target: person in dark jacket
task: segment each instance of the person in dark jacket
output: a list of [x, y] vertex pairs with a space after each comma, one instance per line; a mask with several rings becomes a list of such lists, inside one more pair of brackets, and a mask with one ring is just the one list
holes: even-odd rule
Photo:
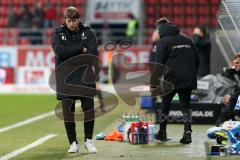
[[222, 75], [230, 79], [235, 82], [236, 82], [234, 89], [230, 95], [225, 95], [223, 98], [223, 102], [225, 105], [220, 114], [216, 122], [216, 126], [219, 126], [224, 122], [230, 119], [235, 120], [235, 116], [240, 114], [234, 112], [234, 108], [236, 104], [238, 97], [240, 94], [239, 80], [240, 76], [240, 54], [238, 54], [234, 56], [232, 60], [232, 68], [224, 69]]
[[[159, 31], [160, 39], [157, 44], [157, 48], [155, 60], [156, 63], [161, 63], [169, 68], [168, 74], [164, 75], [164, 80], [169, 82], [173, 84], [174, 88], [171, 92], [166, 94], [162, 96], [162, 105], [158, 114], [161, 119], [156, 120], [160, 123], [160, 128], [159, 132], [155, 136], [156, 139], [163, 141], [167, 141], [167, 135], [166, 131], [167, 123], [167, 118], [170, 110], [171, 102], [175, 94], [178, 93], [181, 103], [183, 107], [184, 123], [184, 133], [180, 143], [187, 144], [192, 143], [191, 134], [192, 131], [191, 126], [191, 121], [190, 98], [192, 90], [197, 87], [197, 54], [191, 39], [182, 34], [179, 33], [179, 30], [176, 25], [169, 23], [160, 25]], [[151, 86], [159, 84], [157, 75], [158, 69], [154, 69], [151, 78]]]
[[238, 84], [240, 83], [240, 53], [236, 53], [238, 54], [233, 57], [231, 63], [232, 61], [232, 67], [230, 68], [225, 68], [224, 66], [222, 75], [234, 81]]
[[[149, 60], [149, 68], [151, 72], [154, 66], [155, 59], [156, 53], [157, 43], [160, 39], [159, 32], [158, 34], [159, 30], [159, 29], [162, 24], [169, 23], [169, 20], [165, 17], [163, 17], [159, 19], [155, 22], [155, 28], [152, 34], [151, 40], [152, 44], [152, 47], [150, 51]], [[157, 97], [153, 96], [152, 97], [152, 104], [153, 108], [157, 109], [157, 107], [155, 107], [155, 104], [157, 100]]]
[[193, 40], [194, 44], [197, 49], [199, 61], [198, 68], [198, 78], [200, 78], [206, 75], [210, 74], [210, 63], [211, 43], [208, 35], [205, 28], [200, 26], [194, 28], [193, 36]]
[[[84, 113], [84, 127], [85, 141], [84, 145], [88, 152], [92, 153], [96, 153], [97, 151], [92, 142], [92, 138], [94, 127], [95, 118], [94, 113], [94, 104], [93, 95], [83, 96], [85, 95], [80, 95], [64, 94], [61, 89], [65, 86], [59, 83], [60, 79], [60, 75], [63, 71], [58, 71], [57, 68], [62, 66], [68, 61], [73, 59], [80, 55], [92, 55], [96, 57], [98, 56], [98, 45], [96, 37], [94, 33], [91, 28], [83, 25], [80, 20], [80, 15], [78, 10], [74, 7], [67, 7], [64, 13], [65, 18], [65, 22], [63, 25], [56, 29], [52, 36], [52, 47], [54, 51], [55, 55], [56, 62], [56, 71], [57, 99], [61, 101], [62, 104], [64, 123], [70, 145], [68, 152], [71, 153], [77, 153], [79, 150], [78, 142], [76, 138], [76, 126], [74, 118], [75, 108], [75, 100], [81, 100], [81, 106]], [[76, 89], [78, 85], [89, 87], [94, 89], [96, 86], [95, 82], [91, 83], [83, 82], [86, 70], [88, 71], [86, 66], [78, 66], [70, 75], [66, 77], [64, 83], [71, 85], [76, 85]], [[90, 70], [94, 71], [91, 67]], [[61, 90], [61, 92], [58, 91]], [[85, 118], [88, 117], [88, 119]]]

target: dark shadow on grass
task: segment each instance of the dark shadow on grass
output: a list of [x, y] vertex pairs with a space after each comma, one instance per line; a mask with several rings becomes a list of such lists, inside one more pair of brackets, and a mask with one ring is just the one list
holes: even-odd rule
[[177, 147], [175, 148], [181, 147], [181, 148], [185, 146], [189, 146], [187, 145], [182, 144], [175, 142], [177, 143], [162, 142], [155, 142], [155, 145], [151, 145], [147, 144], [143, 145], [140, 145], [141, 148], [151, 148], [149, 149], [154, 148], [165, 148], [163, 149], [169, 148], [173, 148]]

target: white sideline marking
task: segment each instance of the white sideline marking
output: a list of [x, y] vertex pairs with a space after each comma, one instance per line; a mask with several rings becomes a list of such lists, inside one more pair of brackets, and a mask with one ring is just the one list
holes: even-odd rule
[[33, 122], [39, 120], [43, 119], [49, 116], [54, 115], [54, 112], [48, 112], [50, 113], [46, 113], [32, 118], [24, 120], [25, 121], [19, 122], [17, 123], [7, 127], [1, 128], [0, 129], [0, 133], [7, 131], [11, 129], [19, 127]]
[[56, 135], [54, 134], [51, 134], [47, 135], [39, 139], [31, 144], [28, 145], [24, 147], [14, 151], [13, 152], [6, 155], [2, 157], [0, 157], [0, 160], [7, 160], [16, 156], [32, 148], [36, 147], [40, 145], [46, 141], [52, 138], [56, 137]]

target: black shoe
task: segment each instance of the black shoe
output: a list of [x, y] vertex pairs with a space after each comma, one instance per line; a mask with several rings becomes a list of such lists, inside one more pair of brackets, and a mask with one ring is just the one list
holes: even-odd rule
[[156, 136], [154, 136], [156, 140], [164, 141], [168, 141], [170, 139], [167, 139], [167, 134], [165, 130], [158, 130], [160, 131], [156, 134], [154, 135]]
[[188, 144], [192, 143], [191, 135], [191, 131], [187, 131], [189, 132], [184, 132], [183, 136], [180, 141], [180, 143], [184, 144]]

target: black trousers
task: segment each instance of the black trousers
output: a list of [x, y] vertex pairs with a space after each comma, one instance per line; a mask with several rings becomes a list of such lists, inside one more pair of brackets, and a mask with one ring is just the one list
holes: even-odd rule
[[[75, 141], [77, 142], [76, 133], [76, 125], [74, 117], [75, 109], [75, 101], [77, 100], [69, 99], [64, 99], [66, 100], [62, 100], [62, 107], [63, 111], [64, 123], [68, 138], [70, 144], [72, 144], [74, 140]], [[93, 132], [94, 128], [95, 117], [94, 112], [94, 99], [92, 98], [84, 97], [80, 97], [81, 104], [82, 110], [84, 113], [84, 126], [85, 142], [87, 138], [88, 139], [92, 139]]]
[[157, 120], [160, 124], [160, 129], [166, 129], [166, 126], [168, 121], [168, 117], [170, 110], [172, 100], [176, 93], [178, 93], [179, 97], [180, 104], [182, 105], [183, 109], [182, 108], [183, 112], [184, 131], [192, 131], [191, 128], [191, 115], [190, 100], [192, 89], [175, 89], [170, 93], [166, 95], [162, 96], [162, 107], [161, 105], [159, 109], [157, 109], [158, 118]]
[[216, 126], [218, 126], [218, 127], [223, 123], [226, 121], [231, 120], [229, 119], [235, 120], [235, 115], [232, 109], [231, 110], [232, 106], [226, 105], [225, 105], [223, 109], [222, 109], [220, 114], [216, 122]]

